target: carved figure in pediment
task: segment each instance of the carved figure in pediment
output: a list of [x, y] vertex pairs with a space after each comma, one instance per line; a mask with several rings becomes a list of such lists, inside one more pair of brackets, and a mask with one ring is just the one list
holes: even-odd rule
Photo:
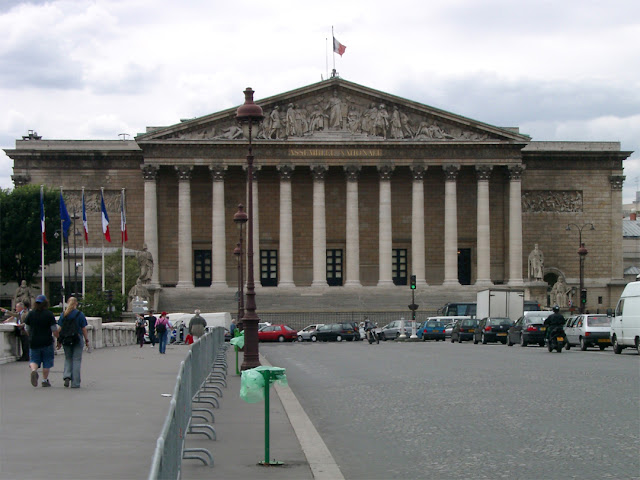
[[338, 129], [338, 130], [342, 128], [342, 102], [335, 91], [328, 104], [329, 116], [329, 127], [333, 129]]
[[289, 103], [287, 109], [285, 119], [285, 123], [286, 133], [287, 137], [292, 137], [299, 136], [300, 132], [298, 131], [297, 118], [294, 103]]
[[307, 118], [307, 112], [304, 108], [300, 108], [297, 105], [295, 110], [296, 116], [296, 128], [300, 136], [302, 136], [309, 131], [309, 122]]
[[412, 138], [414, 135], [412, 127], [409, 118], [404, 112], [400, 112], [400, 120], [402, 128], [403, 136], [405, 138]]
[[368, 109], [362, 114], [361, 121], [361, 128], [362, 132], [369, 134], [373, 131], [374, 118], [377, 111], [377, 109], [374, 103], [371, 103]]
[[314, 110], [311, 114], [310, 131], [312, 132], [317, 131], [321, 131], [325, 130], [326, 124], [328, 119], [326, 114], [324, 114], [319, 105], [316, 105]]
[[397, 106], [394, 106], [393, 112], [391, 118], [391, 122], [390, 137], [395, 139], [399, 139], [404, 138], [404, 136], [399, 111]]
[[353, 134], [356, 134], [361, 132], [360, 114], [356, 108], [353, 105], [349, 107], [349, 111], [347, 117], [347, 123], [349, 131]]
[[267, 138], [273, 138], [278, 139], [282, 138], [282, 123], [280, 118], [280, 114], [279, 107], [276, 105], [269, 116], [270, 120], [269, 130], [268, 131]]
[[380, 136], [387, 139], [389, 128], [389, 117], [388, 113], [384, 104], [380, 104], [379, 108], [378, 108], [374, 122], [374, 129], [373, 136]]
[[230, 126], [222, 131], [222, 133], [213, 138], [220, 139], [238, 139], [243, 137], [243, 132], [241, 128], [237, 126]]

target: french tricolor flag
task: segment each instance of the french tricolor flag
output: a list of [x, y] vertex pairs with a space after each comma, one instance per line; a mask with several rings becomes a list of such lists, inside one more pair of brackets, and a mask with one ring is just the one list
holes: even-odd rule
[[40, 197], [40, 213], [41, 227], [42, 241], [45, 245], [46, 244], [48, 243], [46, 239], [45, 218], [44, 205], [44, 201], [43, 186], [41, 186]]
[[84, 230], [85, 243], [88, 244], [88, 223], [86, 213], [86, 212], [86, 211], [84, 189], [82, 191], [82, 218]]
[[334, 52], [339, 54], [341, 56], [345, 53], [346, 49], [346, 46], [342, 44], [334, 37], [333, 38], [333, 48]]
[[109, 229], [109, 220], [104, 201], [103, 192], [101, 190], [101, 204], [102, 226], [103, 232], [105, 239], [109, 242], [111, 242], [110, 234]]

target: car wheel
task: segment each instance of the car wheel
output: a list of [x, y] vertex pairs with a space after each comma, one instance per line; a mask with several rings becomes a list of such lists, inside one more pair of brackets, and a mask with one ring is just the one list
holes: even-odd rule
[[298, 335], [297, 340], [298, 338], [298, 342], [303, 342], [303, 337], [300, 335]]
[[540, 342], [537, 344], [541, 347], [544, 347], [545, 346], [545, 342], [543, 341], [544, 342]]
[[586, 343], [584, 338], [582, 336], [580, 339], [580, 347], [582, 351], [586, 351], [587, 349], [587, 343]]
[[474, 334], [473, 341], [474, 345], [479, 343], [476, 337], [475, 336]]
[[450, 343], [454, 343], [454, 340], [452, 336], [450, 341], [452, 342]]
[[342, 336], [340, 335], [339, 335], [336, 337], [336, 341], [339, 342], [343, 341], [342, 340]]
[[503, 345], [507, 343], [507, 341], [505, 340], [501, 340], [501, 342]]
[[521, 347], [525, 347], [527, 346], [527, 342], [524, 340], [524, 336], [522, 335], [521, 334], [520, 343]]
[[617, 340], [617, 338], [614, 334], [614, 336], [612, 339], [613, 350], [615, 354], [621, 354], [622, 350], [622, 348], [619, 344]]
[[483, 333], [482, 335], [482, 344], [486, 344], [485, 345], [487, 344], [487, 340], [485, 335]]
[[317, 342], [317, 336], [315, 335], [311, 335], [310, 339], [311, 339], [312, 342]]
[[570, 350], [571, 348], [571, 346], [568, 341], [565, 344], [565, 346], [566, 350]]
[[514, 344], [511, 340], [509, 336], [507, 336], [506, 342], [505, 342], [508, 347], [509, 345], [509, 347], [514, 345]]
[[458, 343], [462, 343], [462, 339], [461, 334], [458, 338]]
[[599, 347], [600, 351], [604, 351], [606, 347], [607, 346], [601, 345]]
[[278, 338], [278, 342], [284, 342], [285, 340], [284, 336], [280, 335]]
[[396, 341], [400, 336], [399, 332], [396, 332], [395, 337]]

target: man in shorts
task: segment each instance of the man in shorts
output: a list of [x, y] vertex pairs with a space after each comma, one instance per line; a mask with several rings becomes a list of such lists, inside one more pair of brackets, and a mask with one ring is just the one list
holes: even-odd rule
[[25, 320], [26, 328], [29, 334], [30, 356], [30, 378], [32, 386], [37, 387], [39, 378], [38, 369], [42, 365], [42, 374], [43, 376], [42, 387], [50, 387], [51, 385], [48, 379], [50, 369], [54, 364], [54, 344], [53, 337], [59, 338], [59, 328], [52, 312], [48, 310], [48, 302], [45, 295], [37, 295], [35, 302], [35, 307], [27, 316]]

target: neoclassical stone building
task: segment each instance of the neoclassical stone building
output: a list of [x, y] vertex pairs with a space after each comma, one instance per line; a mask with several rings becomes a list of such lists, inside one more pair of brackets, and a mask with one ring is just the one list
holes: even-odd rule
[[[622, 206], [623, 160], [631, 154], [615, 142], [537, 142], [515, 128], [497, 127], [336, 78], [257, 101], [266, 115], [253, 148], [256, 165], [253, 181], [255, 274], [262, 291], [277, 291], [279, 296], [310, 295], [315, 289], [326, 299], [351, 290], [361, 298], [394, 297], [394, 289], [407, 284], [410, 275], [417, 276], [418, 290], [425, 298], [432, 292], [454, 296], [497, 284], [525, 288], [529, 295], [546, 303], [545, 289], [561, 276], [572, 286], [579, 284], [578, 231], [566, 231], [567, 224], [594, 223], [595, 230], [582, 233], [589, 252], [584, 270], [590, 309], [603, 309], [614, 305], [624, 283], [622, 256]], [[103, 186], [114, 231], [118, 230], [120, 189], [127, 189], [128, 247], [140, 249], [145, 242], [156, 261], [152, 282], [165, 295], [211, 298], [236, 289], [238, 268], [233, 252], [240, 234], [232, 219], [240, 203], [246, 204], [246, 169], [247, 142], [235, 122], [235, 108], [164, 127], [150, 127], [130, 141], [52, 141], [31, 135], [16, 141], [16, 149], [5, 151], [14, 161], [14, 182], [64, 186], [68, 206], [79, 205], [81, 187], [96, 197]], [[536, 243], [544, 253], [545, 288], [528, 277], [527, 258]], [[92, 203], [89, 222], [95, 240], [100, 243], [99, 205]]]

